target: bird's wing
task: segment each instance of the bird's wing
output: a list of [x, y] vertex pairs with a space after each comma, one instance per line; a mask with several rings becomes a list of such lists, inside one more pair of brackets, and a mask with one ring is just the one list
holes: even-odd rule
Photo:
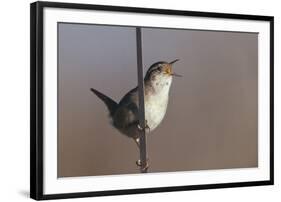
[[130, 104], [132, 102], [136, 103], [138, 106], [138, 87], [134, 87], [136, 88], [131, 89], [128, 93], [124, 95], [122, 99], [120, 100], [119, 105], [120, 106], [122, 106]]
[[117, 110], [115, 115], [114, 116], [114, 124], [120, 128], [122, 128], [126, 127], [134, 122], [138, 120], [138, 89], [136, 86], [135, 88], [129, 91], [120, 101], [118, 105], [118, 110]]
[[112, 118], [114, 114], [115, 113], [118, 106], [118, 104], [113, 100], [107, 96], [100, 92], [92, 88], [91, 87], [91, 91], [104, 102], [107, 107], [109, 111], [109, 114]]
[[138, 107], [134, 104], [136, 103], [131, 103], [127, 105], [123, 105], [119, 106], [114, 115], [114, 121], [113, 123], [117, 128], [122, 129], [126, 128], [133, 123], [137, 122], [138, 120]]

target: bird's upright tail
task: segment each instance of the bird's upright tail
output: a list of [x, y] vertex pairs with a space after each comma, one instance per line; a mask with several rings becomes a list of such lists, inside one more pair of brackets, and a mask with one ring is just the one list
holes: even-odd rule
[[112, 118], [118, 106], [118, 104], [113, 100], [107, 96], [100, 92], [92, 88], [90, 90], [99, 98], [104, 102], [107, 107], [109, 111], [109, 114]]

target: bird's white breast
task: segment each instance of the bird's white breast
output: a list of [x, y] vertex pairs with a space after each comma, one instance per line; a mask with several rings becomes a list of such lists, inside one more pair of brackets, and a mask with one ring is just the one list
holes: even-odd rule
[[150, 131], [154, 130], [161, 122], [165, 116], [168, 103], [169, 94], [170, 82], [166, 87], [154, 94], [147, 97], [145, 104], [145, 118], [150, 129]]

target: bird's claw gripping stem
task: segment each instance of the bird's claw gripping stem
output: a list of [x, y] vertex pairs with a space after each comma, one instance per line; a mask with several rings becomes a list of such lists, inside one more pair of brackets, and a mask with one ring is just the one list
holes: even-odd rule
[[142, 170], [143, 171], [145, 171], [149, 168], [148, 159], [146, 159], [145, 164], [144, 166], [142, 162], [140, 161], [142, 160], [137, 160], [136, 163], [136, 165], [140, 167]]
[[[136, 164], [139, 168], [140, 166], [141, 172], [145, 173], [143, 172], [147, 172], [148, 168], [149, 168], [148, 159], [144, 160], [144, 162], [141, 162], [143, 161], [139, 159], [139, 160], [136, 161]], [[145, 120], [145, 124], [144, 128], [140, 126], [140, 124], [137, 125], [137, 126], [140, 131], [144, 131], [145, 133], [149, 133], [150, 131], [150, 127], [148, 125], [147, 120]], [[140, 141], [139, 143], [140, 139], [139, 141], [140, 138], [136, 138], [138, 139], [135, 139], [135, 141], [137, 144], [140, 149]]]
[[144, 131], [149, 130], [147, 131], [149, 134], [150, 130], [150, 127], [148, 125], [147, 120], [145, 120], [145, 127], [144, 128], [140, 126], [140, 124], [137, 125], [138, 129], [141, 130], [146, 130]]

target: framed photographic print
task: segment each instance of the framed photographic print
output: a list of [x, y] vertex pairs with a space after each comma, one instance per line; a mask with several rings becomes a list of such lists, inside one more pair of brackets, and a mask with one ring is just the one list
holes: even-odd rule
[[31, 4], [31, 149], [30, 189], [31, 198], [38, 200], [80, 197], [205, 189], [265, 185], [273, 185], [273, 113], [274, 17], [266, 16], [139, 8], [50, 2], [36, 2]]

